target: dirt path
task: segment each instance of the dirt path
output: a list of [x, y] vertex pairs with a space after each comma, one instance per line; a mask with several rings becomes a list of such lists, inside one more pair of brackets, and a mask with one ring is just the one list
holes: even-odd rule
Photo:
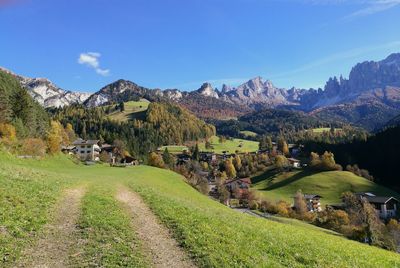
[[60, 200], [54, 213], [54, 221], [50, 224], [46, 225], [43, 233], [35, 244], [24, 252], [21, 257], [22, 262], [18, 264], [18, 267], [48, 267], [55, 268], [68, 266], [68, 259], [71, 250], [77, 242], [75, 238], [76, 227], [76, 223], [78, 219], [79, 213], [80, 202], [84, 194], [84, 188], [68, 189], [61, 200]]
[[138, 237], [142, 242], [145, 253], [149, 258], [152, 263], [153, 267], [172, 267], [176, 268], [185, 267], [196, 267], [188, 258], [183, 250], [171, 236], [167, 228], [160, 224], [158, 219], [143, 201], [139, 195], [124, 188], [120, 188], [117, 194], [117, 199], [127, 205], [131, 213], [132, 218]]

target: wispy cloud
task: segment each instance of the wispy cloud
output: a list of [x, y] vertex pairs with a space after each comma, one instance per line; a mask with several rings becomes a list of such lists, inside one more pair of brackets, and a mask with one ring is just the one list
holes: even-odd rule
[[373, 0], [369, 1], [365, 1], [364, 6], [364, 7], [344, 17], [343, 20], [350, 20], [359, 17], [371, 15], [388, 10], [397, 6], [400, 5], [400, 0], [379, 0], [371, 1]]
[[371, 15], [388, 10], [397, 6], [400, 5], [400, 0], [299, 0], [307, 4], [318, 5], [348, 5], [357, 6], [357, 10], [356, 10], [349, 14], [345, 16], [340, 20], [345, 21], [354, 19], [359, 17]]
[[97, 52], [89, 52], [85, 53], [81, 53], [78, 59], [78, 63], [84, 65], [85, 65], [93, 69], [100, 75], [104, 76], [108, 76], [110, 72], [110, 70], [108, 69], [104, 69], [100, 68], [100, 64], [99, 59], [101, 56], [101, 54]]
[[345, 51], [340, 52], [315, 60], [304, 65], [289, 71], [273, 75], [268, 78], [272, 79], [281, 78], [298, 74], [307, 71], [326, 65], [331, 63], [345, 60], [352, 59], [365, 55], [372, 52], [387, 49], [396, 49], [400, 50], [400, 41], [394, 41], [392, 42], [386, 43], [378, 45], [361, 47]]

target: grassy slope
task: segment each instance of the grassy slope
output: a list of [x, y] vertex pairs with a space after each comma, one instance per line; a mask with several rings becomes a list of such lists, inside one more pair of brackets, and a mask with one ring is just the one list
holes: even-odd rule
[[369, 191], [381, 195], [398, 197], [398, 194], [382, 186], [376, 184], [361, 177], [357, 176], [352, 173], [343, 171], [334, 171], [315, 173], [311, 173], [307, 171], [297, 171], [277, 174], [273, 171], [269, 171], [262, 175], [253, 178], [253, 188], [257, 190], [261, 196], [271, 200], [285, 200], [289, 202], [293, 202], [293, 197], [297, 190], [301, 189], [305, 193], [310, 193], [322, 195], [321, 204], [330, 204], [339, 203], [341, 194], [346, 191], [359, 192]]
[[185, 150], [187, 151], [190, 149], [186, 146], [174, 145], [171, 145], [167, 146], [163, 146], [159, 148], [162, 152], [166, 149], [164, 148], [168, 148], [169, 153], [178, 154], [176, 153], [181, 153]]
[[118, 111], [111, 113], [108, 117], [113, 120], [120, 121], [120, 122], [125, 121], [131, 120], [138, 117], [139, 116], [148, 109], [149, 102], [144, 100], [142, 101], [133, 101], [125, 102], [125, 111], [122, 112]]
[[258, 134], [254, 132], [245, 130], [246, 131], [240, 131], [240, 133], [249, 137], [256, 137]]
[[[238, 213], [200, 194], [183, 182], [180, 176], [172, 172], [144, 166], [129, 168], [111, 168], [107, 166], [75, 166], [62, 156], [44, 161], [26, 160], [17, 160], [0, 155], [0, 174], [1, 191], [0, 208], [8, 214], [0, 219], [0, 224], [11, 230], [25, 223], [28, 218], [46, 218], [62, 188], [68, 187], [74, 184], [87, 184], [88, 193], [84, 200], [80, 224], [83, 229], [81, 238], [87, 240], [83, 258], [90, 258], [97, 252], [94, 263], [112, 266], [123, 266], [126, 260], [136, 263], [145, 263], [138, 252], [129, 255], [128, 242], [135, 239], [129, 231], [126, 215], [111, 197], [116, 185], [125, 184], [139, 192], [147, 203], [160, 218], [173, 232], [176, 238], [197, 262], [202, 267], [325, 267], [393, 267], [400, 262], [400, 256], [390, 252], [364, 245], [306, 227], [296, 226], [269, 221]], [[47, 219], [38, 224], [34, 231], [24, 230], [24, 236], [20, 239], [11, 235], [5, 240], [1, 232], [0, 248], [8, 248], [18, 239], [21, 246], [27, 246], [27, 236], [38, 232]], [[7, 212], [20, 203], [21, 199], [23, 204], [17, 212]], [[42, 198], [51, 200], [39, 209], [29, 211], [44, 202]], [[9, 185], [14, 179], [20, 185]], [[12, 256], [16, 256], [18, 249], [13, 251]], [[11, 200], [5, 197], [10, 195], [15, 197]], [[16, 214], [12, 220], [8, 220], [12, 214]], [[31, 190], [41, 187], [43, 191]], [[5, 257], [2, 250], [0, 258]], [[112, 239], [115, 234], [119, 239]]]
[[[311, 130], [315, 133], [319, 133], [328, 132], [330, 131], [330, 128], [315, 128]], [[340, 128], [335, 128], [335, 132], [342, 131], [342, 129]]]
[[[235, 153], [235, 151], [244, 152], [253, 152], [258, 150], [258, 142], [240, 139], [227, 140], [223, 143], [219, 143], [219, 139], [217, 136], [213, 136], [210, 140], [211, 144], [214, 148], [213, 150], [209, 150], [205, 148], [205, 144], [204, 142], [200, 144], [199, 145], [199, 149], [202, 151], [213, 151], [216, 153], [222, 153], [223, 151], [227, 151], [230, 153]], [[239, 146], [242, 142], [243, 146], [239, 148]]]

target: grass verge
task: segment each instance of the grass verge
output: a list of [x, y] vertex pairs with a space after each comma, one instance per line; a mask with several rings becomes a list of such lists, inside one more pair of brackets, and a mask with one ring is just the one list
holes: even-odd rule
[[120, 203], [115, 200], [114, 195], [113, 187], [102, 182], [101, 186], [92, 186], [84, 198], [82, 208], [82, 215], [79, 221], [79, 226], [81, 229], [81, 239], [84, 241], [81, 254], [77, 254], [72, 260], [72, 266], [109, 267], [148, 267], [148, 263], [142, 254], [140, 243], [135, 236], [134, 228], [131, 224], [130, 218], [122, 207]]

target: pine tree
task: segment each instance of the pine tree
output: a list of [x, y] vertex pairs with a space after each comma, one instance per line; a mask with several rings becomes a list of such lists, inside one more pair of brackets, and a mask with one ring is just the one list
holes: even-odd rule
[[192, 155], [192, 159], [196, 161], [199, 161], [200, 158], [200, 154], [198, 145], [196, 142], [196, 144], [193, 151]]
[[4, 89], [0, 87], [0, 123], [5, 123], [10, 121], [11, 111], [9, 102], [8, 97], [6, 93], [5, 89]]
[[171, 154], [169, 152], [167, 146], [164, 151], [162, 156], [164, 163], [168, 166], [170, 166], [172, 164], [173, 160]]

